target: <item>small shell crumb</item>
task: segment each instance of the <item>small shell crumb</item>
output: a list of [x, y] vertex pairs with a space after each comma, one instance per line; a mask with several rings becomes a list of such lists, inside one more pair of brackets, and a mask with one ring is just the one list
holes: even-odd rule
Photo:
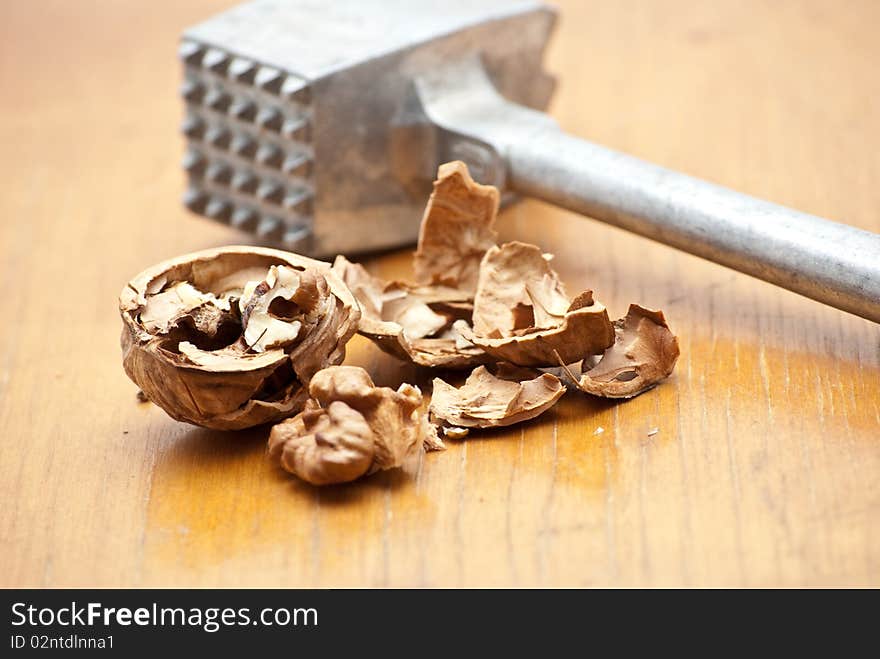
[[460, 440], [465, 438], [469, 433], [469, 429], [460, 427], [443, 427], [443, 433], [445, 437], [454, 440]]

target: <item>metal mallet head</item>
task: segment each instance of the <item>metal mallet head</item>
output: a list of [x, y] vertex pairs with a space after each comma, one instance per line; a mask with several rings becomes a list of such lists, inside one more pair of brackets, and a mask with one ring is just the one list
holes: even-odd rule
[[880, 323], [880, 236], [750, 197], [621, 154], [563, 133], [543, 111], [553, 91], [553, 79], [542, 70], [542, 55], [555, 21], [554, 11], [533, 0], [304, 0], [258, 0], [237, 7], [186, 31], [180, 50], [185, 69], [187, 155], [184, 164], [191, 180], [185, 203], [193, 210], [256, 234], [261, 239], [293, 250], [322, 256], [387, 248], [414, 242], [429, 186], [440, 162], [465, 160], [477, 180], [495, 185], [508, 197], [513, 193], [533, 196], [752, 275]]
[[448, 159], [465, 159], [479, 181], [496, 182], [477, 149], [440, 144], [417, 111], [413, 80], [465, 55], [479, 53], [496, 87], [511, 101], [542, 110], [550, 99], [554, 82], [541, 69], [542, 54], [554, 23], [554, 12], [534, 1], [454, 0], [440, 3], [405, 0], [335, 0], [331, 3], [305, 0], [257, 0], [236, 7], [186, 31], [179, 51], [185, 70], [182, 91], [187, 110], [183, 130], [188, 140], [184, 164], [190, 180], [185, 202], [189, 209], [257, 234], [261, 239], [298, 251], [324, 255], [382, 249], [413, 242], [437, 164]]

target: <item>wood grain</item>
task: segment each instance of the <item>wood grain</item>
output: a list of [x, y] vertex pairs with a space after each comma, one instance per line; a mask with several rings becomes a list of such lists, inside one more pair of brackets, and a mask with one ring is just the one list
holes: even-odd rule
[[[116, 296], [128, 278], [151, 263], [183, 252], [242, 240], [242, 236], [182, 211], [176, 39], [182, 28], [232, 2], [203, 0], [183, 3], [18, 1], [0, 7], [0, 265], [4, 312], [0, 330], [0, 585], [506, 586], [548, 585], [703, 586], [880, 585], [880, 337], [877, 326], [653, 243], [537, 203], [521, 203], [500, 218], [503, 237], [530, 240], [557, 254], [557, 265], [570, 288], [592, 287], [616, 316], [633, 300], [665, 310], [682, 343], [682, 359], [670, 382], [630, 402], [611, 404], [568, 393], [556, 408], [533, 423], [462, 442], [408, 466], [349, 486], [317, 490], [295, 482], [265, 460], [265, 429], [226, 435], [177, 424], [152, 405], [139, 403], [121, 367]], [[880, 232], [880, 79], [877, 75], [879, 4], [871, 1], [664, 1], [557, 1], [563, 16], [548, 58], [561, 83], [551, 111], [567, 129], [601, 143], [784, 204]], [[348, 361], [369, 367], [384, 384], [428, 379], [356, 338]], [[405, 251], [370, 260], [370, 270], [385, 276], [406, 276], [410, 255]]]

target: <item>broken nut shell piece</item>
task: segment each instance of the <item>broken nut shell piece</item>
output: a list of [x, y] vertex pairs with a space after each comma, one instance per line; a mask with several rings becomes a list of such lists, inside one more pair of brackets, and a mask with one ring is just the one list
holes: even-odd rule
[[413, 262], [416, 283], [424, 285], [449, 287], [465, 292], [472, 297], [477, 285], [480, 263], [486, 251], [496, 243], [497, 237], [494, 227], [500, 197], [498, 189], [493, 186], [477, 184], [472, 178], [466, 165], [460, 161], [453, 161], [441, 165], [422, 218], [418, 243]]
[[[433, 392], [429, 411], [432, 419], [440, 419], [447, 425], [457, 428], [482, 428], [507, 426], [537, 417], [552, 406], [565, 392], [565, 387], [556, 376], [545, 373], [534, 378], [521, 381], [513, 381], [493, 376], [483, 365], [474, 370], [462, 387], [457, 388], [436, 377], [433, 382]], [[463, 436], [460, 432], [445, 433], [447, 437]]]
[[317, 370], [344, 360], [345, 345], [355, 332], [360, 313], [356, 300], [341, 280], [330, 269], [329, 264], [278, 250], [244, 246], [211, 249], [181, 256], [152, 266], [132, 279], [120, 295], [120, 311], [123, 322], [121, 341], [125, 371], [149, 399], [177, 420], [217, 429], [240, 429], [285, 418], [301, 410], [308, 397], [307, 384]]
[[625, 317], [614, 322], [616, 337], [614, 345], [607, 350], [595, 366], [581, 375], [577, 383], [578, 388], [588, 393], [609, 398], [630, 398], [648, 390], [670, 375], [680, 354], [678, 341], [669, 328], [662, 311], [653, 311], [632, 303]]
[[472, 333], [466, 332], [464, 337], [497, 359], [521, 366], [556, 366], [561, 358], [564, 363], [576, 363], [588, 355], [599, 354], [614, 343], [614, 331], [604, 306], [593, 299], [591, 291], [585, 291], [570, 302], [556, 273], [549, 265], [548, 258], [537, 246], [514, 241], [488, 250], [481, 263], [479, 280], [474, 306]]
[[343, 256], [338, 256], [332, 268], [347, 285], [361, 305], [362, 314], [357, 331], [372, 341], [382, 350], [398, 358], [421, 366], [454, 369], [472, 368], [491, 359], [484, 351], [463, 338], [463, 319], [456, 320], [453, 313], [440, 313], [434, 310], [434, 305], [446, 311], [439, 296], [450, 291], [446, 289], [433, 290], [434, 297], [428, 297], [428, 303], [422, 295], [431, 295], [432, 289], [418, 288], [416, 293], [400, 282], [385, 282], [367, 272], [362, 265], [350, 262]]
[[274, 426], [270, 432], [269, 453], [286, 470], [315, 486], [347, 482], [376, 471], [400, 466], [410, 456], [418, 452], [427, 439], [432, 449], [438, 449], [436, 431], [420, 411], [422, 397], [417, 387], [404, 383], [396, 390], [385, 387], [377, 387], [364, 369], [352, 366], [333, 366], [322, 370], [312, 378], [309, 388], [311, 399], [303, 412]]

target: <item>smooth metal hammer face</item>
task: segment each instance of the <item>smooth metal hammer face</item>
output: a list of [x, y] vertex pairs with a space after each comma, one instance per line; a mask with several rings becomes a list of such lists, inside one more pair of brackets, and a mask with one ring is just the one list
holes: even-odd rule
[[532, 196], [730, 267], [880, 323], [880, 236], [734, 192], [567, 135], [543, 112], [553, 91], [553, 79], [542, 70], [542, 55], [555, 21], [555, 12], [535, 0], [259, 0], [234, 8], [186, 31], [180, 50], [185, 69], [182, 93], [188, 109], [183, 129], [189, 141], [184, 163], [191, 182], [184, 201], [190, 209], [254, 233], [260, 240], [318, 256], [376, 250], [415, 242], [423, 206], [439, 163], [455, 159], [465, 161], [478, 181], [496, 185], [508, 200], [513, 193]]
[[189, 209], [256, 234], [260, 239], [302, 252], [319, 255], [368, 251], [412, 243], [417, 236], [420, 217], [439, 162], [455, 158], [467, 161], [477, 179], [489, 182], [498, 178], [477, 145], [440, 152], [426, 122], [414, 113], [414, 79], [469, 54], [478, 54], [501, 93], [515, 102], [538, 109], [547, 107], [554, 81], [541, 70], [542, 54], [554, 23], [554, 12], [530, 0], [447, 0], [443, 3], [406, 0], [257, 0], [236, 7], [186, 31], [179, 52], [185, 68], [182, 92], [188, 110], [182, 127], [188, 141], [184, 164], [190, 182], [184, 201]]

